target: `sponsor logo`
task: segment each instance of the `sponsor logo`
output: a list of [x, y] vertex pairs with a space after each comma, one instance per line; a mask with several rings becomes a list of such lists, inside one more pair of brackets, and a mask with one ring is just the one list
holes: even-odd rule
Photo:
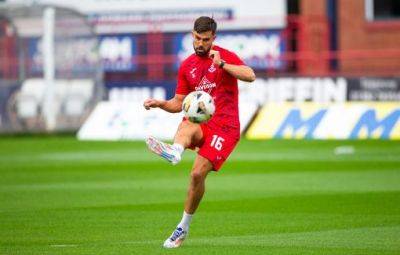
[[325, 103], [330, 102], [345, 102], [348, 86], [346, 78], [276, 78], [264, 79], [260, 78], [255, 81], [251, 86], [244, 86], [241, 89], [240, 94], [243, 98], [247, 97], [253, 102], [255, 101], [260, 104], [264, 104], [266, 102], [288, 102], [292, 101], [297, 102], [306, 102], [308, 101]]
[[[271, 31], [262, 33], [250, 32], [236, 33], [230, 32], [218, 35], [215, 42], [217, 45], [221, 45], [234, 52], [250, 66], [254, 68], [262, 68], [283, 69], [285, 66], [285, 61], [281, 60], [282, 54], [286, 51], [285, 38], [282, 36], [280, 31]], [[181, 61], [192, 54], [193, 54], [192, 35], [193, 34], [189, 33], [180, 38], [180, 47], [177, 55]]]
[[206, 92], [210, 94], [214, 87], [215, 88], [217, 86], [215, 82], [212, 83], [204, 76], [200, 82], [198, 86], [195, 87], [196, 92], [197, 91], [201, 90]]
[[104, 70], [109, 71], [129, 71], [135, 69], [135, 64], [132, 57], [136, 54], [136, 41], [135, 37], [125, 36], [105, 36], [101, 37], [99, 45], [99, 51], [102, 61], [102, 65]]
[[391, 133], [395, 126], [399, 122], [400, 116], [400, 109], [398, 109], [385, 116], [379, 121], [377, 117], [377, 113], [375, 109], [369, 109], [363, 114], [361, 116], [359, 120], [350, 134], [350, 138], [354, 139], [357, 138], [382, 138], [386, 139], [390, 138]]
[[300, 133], [305, 138], [312, 138], [314, 132], [321, 120], [324, 116], [327, 110], [325, 109], [320, 110], [307, 119], [308, 118], [302, 118], [300, 109], [295, 108], [290, 111], [280, 127], [279, 128], [274, 137], [277, 138], [289, 137], [294, 138]]
[[323, 104], [307, 102], [303, 103], [290, 103], [271, 103], [265, 104], [248, 130], [246, 137], [252, 139], [286, 138], [293, 139], [395, 139], [400, 139], [400, 108], [398, 103], [390, 102], [375, 103], [369, 102], [341, 103], [333, 103]]

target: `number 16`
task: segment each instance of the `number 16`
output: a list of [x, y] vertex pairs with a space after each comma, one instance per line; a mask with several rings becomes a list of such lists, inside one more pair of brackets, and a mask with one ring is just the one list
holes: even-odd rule
[[222, 143], [224, 142], [224, 138], [220, 137], [217, 135], [213, 135], [212, 141], [211, 142], [211, 146], [218, 150], [219, 151], [221, 150], [223, 145]]

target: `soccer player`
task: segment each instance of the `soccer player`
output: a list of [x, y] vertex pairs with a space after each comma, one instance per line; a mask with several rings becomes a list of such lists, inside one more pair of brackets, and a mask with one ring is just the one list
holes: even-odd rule
[[255, 80], [254, 71], [243, 63], [241, 59], [234, 53], [214, 44], [216, 34], [217, 24], [212, 18], [203, 16], [196, 19], [192, 33], [193, 37], [193, 45], [195, 53], [182, 62], [178, 74], [178, 79], [175, 96], [168, 101], [152, 99], [145, 100], [143, 105], [147, 110], [158, 107], [168, 112], [176, 113], [181, 111], [183, 100], [187, 94], [193, 91], [203, 90], [211, 95], [214, 99], [216, 110], [214, 115], [207, 123], [196, 124], [184, 119], [179, 125], [172, 145], [160, 141], [150, 136], [146, 141], [150, 150], [173, 164], [177, 164], [181, 159], [182, 152], [188, 148], [193, 149], [198, 148], [198, 154], [194, 162], [191, 173], [191, 178], [189, 186], [182, 219], [172, 234], [164, 243], [164, 248], [174, 248], [179, 247], [187, 236], [189, 229], [189, 225], [205, 191], [205, 179], [210, 171], [218, 171], [233, 150], [240, 138], [240, 126], [238, 112], [238, 87], [237, 80], [251, 82]]

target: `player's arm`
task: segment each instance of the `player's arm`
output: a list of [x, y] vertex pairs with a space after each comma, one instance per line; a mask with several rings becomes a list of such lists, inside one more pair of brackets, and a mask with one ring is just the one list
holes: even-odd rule
[[222, 68], [234, 77], [240, 80], [247, 82], [253, 82], [256, 78], [255, 74], [252, 68], [249, 67], [245, 65], [236, 65], [225, 63], [224, 63]]
[[256, 78], [255, 74], [252, 68], [249, 67], [245, 65], [236, 65], [227, 63], [222, 60], [218, 51], [212, 50], [210, 50], [210, 56], [213, 60], [214, 64], [222, 68], [231, 75], [236, 78], [243, 81], [249, 82], [253, 82]]
[[171, 113], [176, 113], [181, 111], [182, 109], [182, 104], [183, 100], [185, 97], [185, 95], [177, 94], [171, 99], [169, 100], [159, 100], [150, 98], [150, 99], [145, 100], [143, 105], [147, 111], [151, 108], [159, 108]]

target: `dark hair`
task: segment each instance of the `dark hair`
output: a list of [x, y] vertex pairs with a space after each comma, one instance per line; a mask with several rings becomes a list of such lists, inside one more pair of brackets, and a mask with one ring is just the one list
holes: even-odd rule
[[198, 18], [197, 18], [194, 23], [194, 31], [196, 31], [198, 33], [203, 33], [208, 31], [212, 31], [212, 34], [215, 34], [217, 28], [217, 24], [214, 19], [206, 16], [202, 16]]

